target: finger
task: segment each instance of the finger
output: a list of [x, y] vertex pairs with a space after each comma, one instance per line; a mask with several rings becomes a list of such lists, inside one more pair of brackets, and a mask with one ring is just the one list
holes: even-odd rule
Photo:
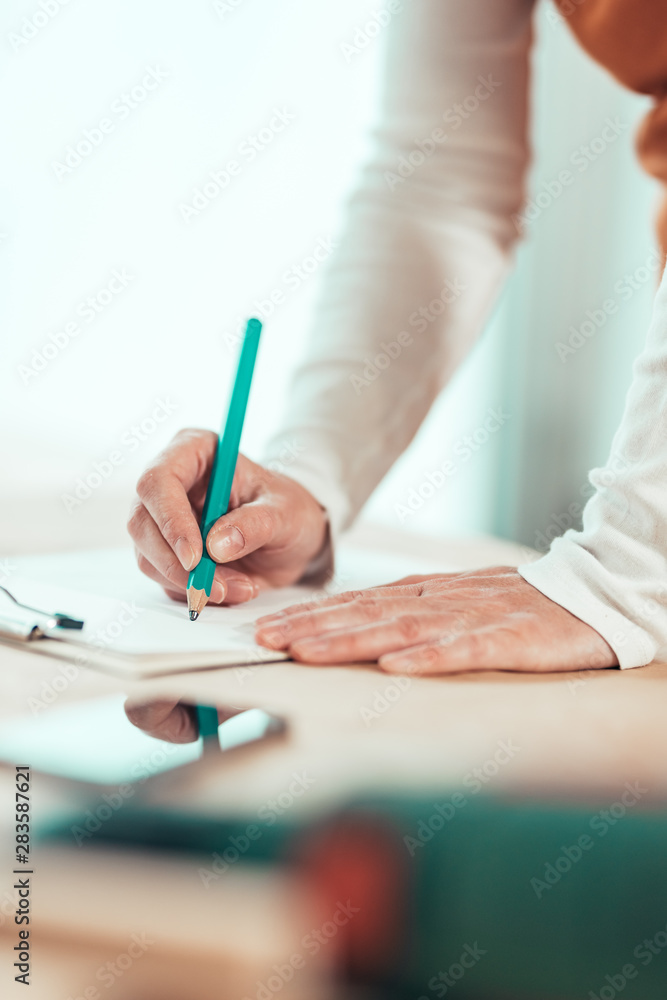
[[164, 588], [165, 592], [170, 599], [177, 602], [184, 603], [186, 602], [187, 598], [185, 591], [176, 591], [169, 588], [165, 586]]
[[[365, 599], [405, 596], [420, 596], [423, 586], [419, 583], [411, 585], [401, 586], [391, 585], [363, 590], [349, 591], [312, 601], [298, 603], [257, 619], [257, 624], [262, 626], [276, 621], [281, 621], [288, 616], [300, 614], [318, 609], [346, 605], [352, 602]], [[391, 594], [388, 593], [391, 588]]]
[[293, 659], [314, 663], [337, 663], [375, 660], [382, 655], [441, 636], [446, 627], [441, 613], [423, 614], [402, 614], [388, 620], [347, 629], [328, 632], [321, 636], [301, 638], [289, 646]]
[[217, 437], [213, 432], [199, 431], [181, 431], [143, 474], [136, 487], [139, 498], [150, 515], [167, 544], [177, 556], [183, 568], [188, 571], [196, 565], [202, 554], [201, 534], [187, 493], [198, 483], [204, 481], [206, 474], [212, 463], [217, 443]]
[[223, 563], [239, 559], [271, 543], [275, 537], [278, 515], [275, 508], [262, 501], [253, 501], [231, 510], [217, 521], [210, 530], [207, 539], [207, 549], [209, 554], [216, 562]]
[[[168, 545], [151, 516], [143, 505], [138, 504], [129, 522], [131, 535], [134, 541], [139, 565], [142, 572], [154, 579], [157, 571], [161, 584], [163, 580], [175, 590], [186, 590], [188, 573], [183, 567], [172, 548]], [[153, 568], [153, 573], [148, 571], [149, 566]]]
[[198, 730], [194, 709], [190, 706], [186, 706], [176, 700], [165, 700], [148, 703], [134, 703], [128, 699], [125, 704], [125, 712], [127, 717], [132, 724], [149, 735], [159, 739], [174, 743], [187, 743], [195, 741], [198, 737]]
[[318, 607], [312, 610], [294, 614], [258, 627], [256, 633], [257, 643], [276, 649], [282, 649], [304, 637], [317, 636], [327, 632], [344, 628], [351, 628], [373, 622], [384, 621], [399, 615], [425, 613], [431, 610], [436, 610], [435, 603], [427, 604], [424, 599], [413, 596], [389, 597], [375, 597], [365, 596], [354, 601], [341, 604]]
[[387, 584], [378, 585], [378, 589], [383, 589], [387, 587], [402, 586], [420, 583], [426, 583], [435, 580], [444, 580], [461, 575], [458, 573], [436, 573], [432, 574], [412, 574]]
[[[236, 604], [245, 602], [257, 596], [260, 588], [256, 581], [242, 572], [217, 566], [209, 598], [209, 604]], [[159, 584], [172, 599], [183, 600], [186, 593], [188, 574], [179, 568], [182, 577], [180, 581], [166, 578], [143, 554], [137, 551], [137, 564], [142, 573]]]
[[[181, 594], [186, 594], [188, 574], [180, 568], [181, 576], [177, 579], [165, 577], [142, 552], [137, 549], [137, 566], [143, 574], [158, 584], [171, 596], [174, 592]], [[215, 603], [221, 603], [225, 597], [225, 591], [223, 585], [214, 579], [209, 600]]]
[[391, 673], [439, 674], [490, 669], [504, 669], [523, 670], [530, 669], [522, 644], [516, 633], [512, 633], [509, 642], [507, 632], [499, 626], [490, 626], [486, 628], [475, 629], [460, 635], [450, 642], [437, 639], [421, 645], [384, 655], [378, 660], [381, 669]]

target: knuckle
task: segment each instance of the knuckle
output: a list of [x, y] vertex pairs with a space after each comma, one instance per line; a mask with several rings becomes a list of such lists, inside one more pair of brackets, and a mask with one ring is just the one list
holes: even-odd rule
[[432, 670], [437, 667], [441, 659], [441, 652], [437, 645], [433, 644], [429, 644], [423, 648], [420, 652], [417, 665], [419, 670]]
[[340, 595], [340, 599], [347, 601], [362, 601], [365, 597], [365, 591], [361, 590], [352, 590], [344, 593]]
[[131, 510], [126, 525], [128, 531], [131, 537], [135, 538], [140, 535], [142, 529], [145, 522], [145, 510], [141, 503], [136, 503]]
[[167, 580], [177, 585], [180, 583], [179, 578], [183, 572], [180, 564], [175, 556], [173, 557], [168, 557], [160, 567], [160, 571]]
[[145, 470], [140, 477], [137, 483], [137, 494], [142, 501], [149, 499], [153, 494], [155, 490], [155, 471], [152, 467]]
[[288, 620], [282, 623], [276, 629], [276, 630], [284, 641], [290, 641], [295, 631], [295, 627], [293, 623]]
[[137, 557], [137, 565], [139, 569], [144, 575], [151, 576], [154, 572], [154, 568], [151, 562], [142, 554], [138, 552]]
[[466, 636], [465, 643], [465, 649], [466, 657], [471, 663], [478, 664], [484, 663], [488, 658], [490, 646], [490, 641], [488, 637], [478, 632], [471, 632]]
[[168, 541], [176, 541], [176, 540], [182, 532], [177, 518], [172, 515], [167, 515], [162, 522], [160, 528], [163, 537]]
[[374, 620], [380, 616], [381, 607], [379, 600], [372, 598], [363, 597], [357, 600], [357, 606], [364, 618], [368, 620]]
[[403, 615], [398, 618], [397, 623], [401, 637], [405, 640], [414, 640], [418, 638], [420, 634], [420, 624], [418, 618], [413, 615]]
[[214, 437], [216, 436], [214, 432], [201, 428], [191, 427], [187, 427], [179, 430], [175, 435], [173, 440], [176, 441], [189, 440], [193, 438], [201, 438]]
[[270, 538], [274, 535], [275, 521], [275, 517], [270, 508], [266, 507], [257, 512], [257, 518], [256, 527], [259, 534], [264, 538]]

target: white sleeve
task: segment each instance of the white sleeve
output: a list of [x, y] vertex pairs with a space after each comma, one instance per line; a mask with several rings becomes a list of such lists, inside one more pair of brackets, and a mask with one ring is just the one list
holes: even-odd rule
[[381, 117], [374, 134], [374, 153], [348, 206], [346, 228], [328, 270], [313, 321], [307, 354], [292, 383], [289, 408], [263, 460], [302, 483], [328, 512], [334, 536], [351, 521], [380, 480], [413, 437], [438, 392], [470, 348], [483, 325], [509, 265], [509, 253], [518, 233], [514, 217], [521, 209], [528, 156], [527, 138], [528, 68], [533, 0], [406, 0], [385, 29], [388, 36]]
[[645, 665], [667, 649], [667, 272], [661, 282], [645, 347], [635, 364], [634, 374], [622, 421], [613, 441], [610, 456], [604, 468], [592, 470], [589, 478], [596, 491], [584, 509], [582, 531], [570, 530], [554, 541], [548, 553], [536, 562], [518, 568], [523, 578], [538, 590], [597, 630], [613, 649], [622, 668]]

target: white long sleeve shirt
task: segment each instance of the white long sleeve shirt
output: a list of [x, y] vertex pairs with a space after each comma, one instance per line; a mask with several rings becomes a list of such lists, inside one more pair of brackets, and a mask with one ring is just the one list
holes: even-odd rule
[[[375, 132], [375, 152], [349, 205], [347, 225], [323, 286], [306, 358], [295, 374], [288, 412], [265, 457], [279, 465], [286, 451], [291, 457], [284, 471], [307, 488], [328, 512], [333, 539], [348, 525], [397, 457], [408, 446], [437, 395], [477, 338], [510, 266], [528, 163], [528, 65], [534, 0], [406, 0], [388, 26], [387, 66], [380, 123]], [[667, 642], [667, 603], [663, 583], [667, 550], [667, 325], [667, 280], [663, 280], [645, 350], [638, 361], [622, 424], [615, 437], [608, 466], [590, 473], [595, 492], [585, 508], [582, 532], [568, 531], [541, 560], [519, 568], [522, 576], [538, 590], [595, 628], [615, 650], [622, 668], [647, 664]]]

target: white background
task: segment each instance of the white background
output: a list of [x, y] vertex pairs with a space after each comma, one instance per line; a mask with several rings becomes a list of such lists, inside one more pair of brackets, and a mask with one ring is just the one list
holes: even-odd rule
[[[366, 150], [365, 132], [374, 114], [382, 36], [352, 54], [344, 51], [380, 6], [376, 3], [239, 0], [235, 4], [71, 0], [23, 45], [11, 40], [40, 9], [38, 1], [4, 0], [2, 15], [3, 100], [0, 231], [2, 366], [0, 377], [2, 491], [5, 496], [38, 498], [43, 510], [63, 507], [63, 496], [112, 452], [121, 450], [122, 463], [86, 503], [130, 493], [140, 470], [181, 426], [218, 427], [234, 353], [229, 337], [277, 288], [286, 295], [267, 320], [244, 438], [244, 451], [255, 457], [278, 421], [288, 378], [306, 335], [320, 271], [292, 291], [282, 276], [340, 228], [344, 203]], [[596, 339], [563, 367], [553, 348], [571, 322], [580, 322], [628, 267], [637, 267], [651, 250], [654, 191], [634, 160], [631, 135], [647, 101], [625, 93], [578, 51], [565, 26], [541, 9], [535, 80], [535, 163], [532, 190], [566, 166], [574, 148], [598, 134], [608, 114], [620, 114], [630, 127], [531, 229], [514, 277], [488, 333], [435, 409], [412, 447], [370, 502], [369, 516], [397, 525], [394, 507], [492, 407], [504, 403], [514, 414], [508, 425], [449, 485], [403, 526], [418, 530], [494, 530], [526, 539], [552, 506], [568, 499], [591, 464], [603, 462], [629, 379], [631, 361], [644, 339], [653, 287], [646, 285]], [[234, 157], [242, 172], [188, 224], [180, 212], [209, 176]], [[76, 315], [79, 303], [104, 289], [114, 269], [129, 272], [133, 280], [90, 324]], [[106, 116], [115, 130], [59, 180], [54, 165]], [[240, 144], [269, 124], [276, 107], [295, 117], [251, 162], [239, 153]], [[123, 121], [112, 104], [140, 83], [149, 66], [169, 74]], [[76, 319], [81, 332], [36, 374], [22, 376], [54, 334]], [[141, 442], [126, 443], [161, 398], [171, 401], [176, 411]], [[565, 430], [546, 457], [543, 419]], [[573, 399], [579, 399], [577, 434], [566, 426]]]

